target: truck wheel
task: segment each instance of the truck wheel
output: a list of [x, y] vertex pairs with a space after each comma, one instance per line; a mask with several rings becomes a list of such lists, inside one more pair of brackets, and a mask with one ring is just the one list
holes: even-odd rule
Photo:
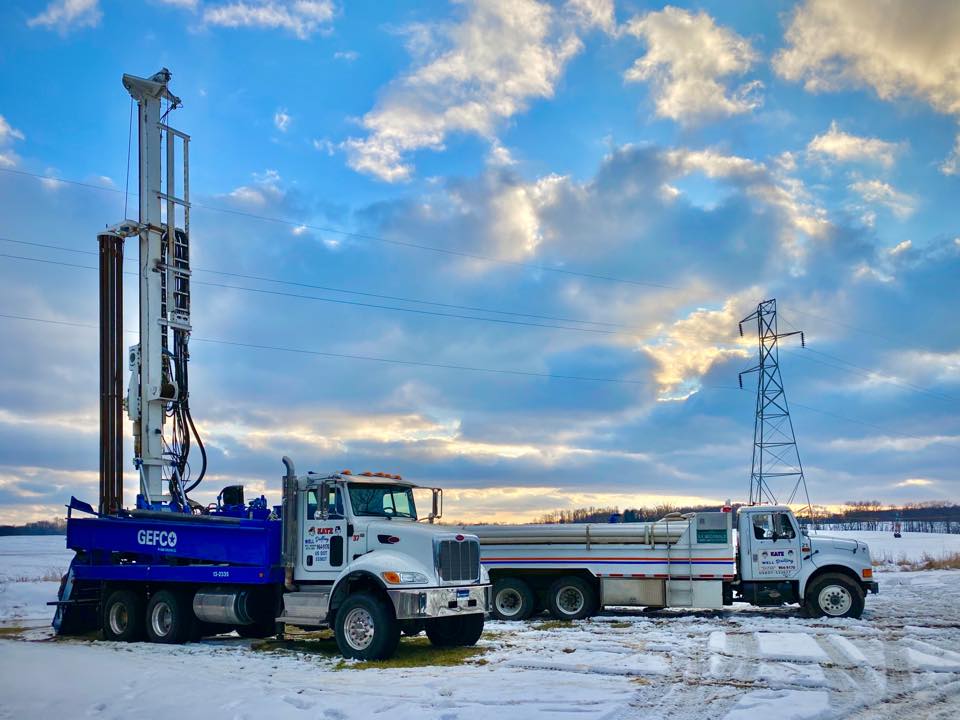
[[168, 590], [162, 590], [154, 593], [147, 605], [145, 626], [147, 637], [150, 642], [169, 644], [179, 644], [186, 641], [192, 629], [194, 617], [190, 605], [181, 593]]
[[504, 578], [495, 583], [493, 591], [492, 613], [497, 619], [515, 621], [528, 619], [533, 613], [536, 605], [536, 599], [534, 593], [526, 582], [518, 578]]
[[102, 627], [105, 641], [133, 642], [142, 639], [144, 627], [144, 601], [141, 595], [130, 590], [116, 590], [109, 595], [103, 609]]
[[808, 585], [805, 595], [804, 609], [808, 617], [845, 617], [860, 618], [864, 608], [864, 596], [863, 591], [859, 584], [844, 575], [836, 573], [828, 573], [821, 576]]
[[426, 622], [426, 633], [432, 645], [439, 647], [474, 646], [482, 635], [484, 624], [484, 617], [482, 613], [474, 613], [472, 614], [439, 618]]
[[393, 656], [399, 643], [400, 633], [399, 624], [394, 617], [392, 609], [384, 601], [369, 593], [361, 592], [348, 597], [337, 610], [335, 622], [335, 634], [338, 647], [343, 657], [364, 660], [382, 660]]
[[553, 617], [562, 620], [569, 620], [582, 619], [592, 614], [595, 610], [597, 600], [595, 591], [587, 582], [578, 577], [570, 576], [561, 578], [552, 584], [547, 597], [548, 609]]

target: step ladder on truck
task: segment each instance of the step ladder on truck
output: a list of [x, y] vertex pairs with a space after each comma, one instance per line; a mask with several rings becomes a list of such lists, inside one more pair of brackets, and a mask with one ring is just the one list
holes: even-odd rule
[[729, 503], [718, 511], [668, 515], [654, 522], [614, 524], [575, 524], [462, 526], [463, 530], [479, 536], [482, 560], [493, 582], [492, 615], [503, 620], [522, 620], [546, 608], [556, 619], [571, 620], [592, 616], [606, 606], [718, 609], [738, 601], [758, 606], [799, 605], [807, 616], [861, 617], [867, 593], [877, 593], [868, 545], [859, 541], [808, 535], [788, 506], [762, 505], [740, 507], [736, 512]]
[[[387, 473], [297, 474], [292, 461], [285, 457], [281, 505], [271, 506], [263, 496], [246, 502], [242, 485], [224, 487], [215, 504], [206, 507], [189, 496], [206, 473], [207, 455], [190, 410], [187, 366], [190, 331], [189, 135], [170, 127], [168, 117], [181, 103], [169, 90], [170, 74], [165, 68], [148, 79], [124, 74], [123, 84], [138, 105], [140, 220], [125, 220], [100, 235], [100, 496], [98, 508], [72, 497], [68, 509], [66, 544], [76, 554], [60, 586], [53, 625], [59, 635], [100, 632], [106, 640], [174, 643], [234, 631], [247, 638], [282, 634], [291, 626], [333, 629], [343, 656], [381, 660], [395, 652], [401, 633], [425, 631], [433, 645], [472, 645], [481, 637], [490, 586], [474, 535], [432, 524], [442, 513], [442, 493], [433, 487], [430, 511], [418, 512], [414, 484]], [[139, 240], [139, 342], [126, 352], [130, 375], [123, 397], [123, 249], [127, 237]], [[123, 407], [132, 423], [135, 467], [141, 481], [134, 508], [123, 506]], [[200, 472], [192, 479], [188, 455], [192, 446], [201, 452]]]

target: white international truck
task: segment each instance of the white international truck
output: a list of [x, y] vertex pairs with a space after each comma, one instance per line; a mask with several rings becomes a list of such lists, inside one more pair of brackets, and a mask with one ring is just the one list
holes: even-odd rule
[[721, 608], [736, 601], [764, 607], [798, 603], [808, 616], [861, 617], [867, 592], [877, 593], [868, 546], [860, 541], [808, 535], [787, 506], [742, 506], [736, 514], [728, 504], [721, 511], [668, 515], [655, 522], [633, 523], [462, 526], [462, 530], [480, 537], [481, 559], [493, 583], [492, 615], [502, 620], [522, 620], [545, 608], [556, 618], [568, 620], [588, 617], [606, 606]]

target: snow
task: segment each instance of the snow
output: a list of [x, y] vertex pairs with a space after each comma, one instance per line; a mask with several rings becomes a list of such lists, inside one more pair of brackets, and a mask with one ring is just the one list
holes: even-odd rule
[[904, 532], [901, 538], [894, 538], [893, 532], [871, 531], [851, 531], [826, 530], [810, 532], [814, 536], [828, 536], [862, 541], [869, 545], [872, 559], [877, 563], [894, 566], [899, 564], [922, 561], [926, 557], [937, 559], [960, 553], [960, 534]]
[[812, 636], [802, 633], [757, 633], [757, 643], [761, 657], [785, 660], [792, 660], [812, 662], [826, 661], [828, 657]]
[[0, 536], [0, 582], [5, 583], [12, 581], [31, 581], [43, 579], [58, 581], [65, 572], [74, 555], [72, 551], [67, 550], [65, 546], [65, 535], [51, 535], [49, 536]]
[[756, 720], [769, 717], [779, 720], [808, 720], [825, 716], [829, 706], [828, 692], [820, 691], [786, 690], [761, 690], [748, 693], [738, 699], [735, 705], [725, 717], [729, 720]]
[[[0, 656], [0, 718], [50, 717], [258, 719], [315, 718], [362, 720], [366, 718], [538, 720], [576, 716], [608, 720], [730, 718], [793, 720], [866, 720], [907, 717], [960, 718], [960, 570], [877, 572], [881, 594], [869, 596], [863, 619], [801, 619], [794, 608], [754, 608], [739, 606], [721, 611], [668, 610], [643, 614], [617, 609], [593, 619], [555, 628], [545, 616], [523, 623], [489, 622], [481, 646], [485, 653], [458, 665], [387, 669], [344, 667], [324, 653], [258, 649], [251, 641], [227, 637], [176, 647], [51, 638], [47, 600], [54, 598], [58, 583], [48, 578], [65, 569], [71, 555], [63, 549], [63, 537], [0, 538]], [[922, 555], [953, 540], [933, 537]], [[873, 544], [867, 533], [855, 535]]]

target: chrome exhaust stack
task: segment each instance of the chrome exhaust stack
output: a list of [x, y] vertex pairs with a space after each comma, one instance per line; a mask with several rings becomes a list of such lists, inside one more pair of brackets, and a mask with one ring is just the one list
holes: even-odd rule
[[293, 461], [287, 456], [283, 456], [282, 461], [287, 472], [282, 479], [282, 514], [283, 532], [282, 541], [284, 576], [284, 584], [287, 590], [293, 591], [297, 590], [294, 580], [294, 566], [296, 561], [298, 540], [298, 522], [297, 507], [298, 481]]

